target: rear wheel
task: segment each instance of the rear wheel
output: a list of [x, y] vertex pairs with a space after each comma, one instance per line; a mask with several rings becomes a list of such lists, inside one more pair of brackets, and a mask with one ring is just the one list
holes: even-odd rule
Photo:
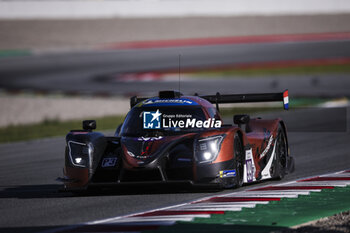
[[277, 179], [281, 179], [285, 176], [286, 172], [287, 161], [288, 149], [286, 136], [284, 131], [281, 126], [279, 126], [277, 134], [276, 147], [276, 154], [273, 167], [272, 168], [272, 177]]
[[237, 133], [234, 138], [234, 151], [233, 168], [235, 171], [235, 176], [233, 177], [223, 178], [223, 180], [222, 184], [223, 188], [237, 188], [242, 186], [243, 184], [243, 180], [244, 160], [244, 151], [242, 141], [239, 135]]

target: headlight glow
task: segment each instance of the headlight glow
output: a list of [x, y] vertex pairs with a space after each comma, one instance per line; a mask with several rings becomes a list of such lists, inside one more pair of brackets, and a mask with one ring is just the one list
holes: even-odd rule
[[203, 156], [205, 160], [210, 160], [210, 159], [212, 156], [213, 155], [209, 152], [205, 152], [204, 151]]
[[80, 162], [81, 164], [82, 158], [78, 157], [79, 158], [75, 158], [75, 162], [79, 164]]
[[221, 145], [221, 144], [225, 136], [226, 135], [215, 135], [217, 136], [212, 136], [204, 138], [200, 138], [196, 141], [195, 148], [195, 155], [197, 160], [201, 163], [210, 162], [214, 161], [219, 153]]
[[92, 144], [90, 143], [87, 144], [79, 142], [74, 141], [70, 141], [67, 143], [69, 150], [69, 155], [71, 163], [75, 166], [80, 167], [84, 167], [88, 168], [91, 163], [92, 156], [94, 149]]
[[209, 143], [211, 151], [217, 151], [217, 143], [215, 142], [211, 142]]

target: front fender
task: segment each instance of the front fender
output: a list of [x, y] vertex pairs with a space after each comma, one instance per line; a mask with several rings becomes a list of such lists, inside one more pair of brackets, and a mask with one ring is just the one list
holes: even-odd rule
[[95, 172], [102, 157], [105, 151], [107, 144], [107, 140], [102, 133], [85, 131], [72, 131], [66, 135], [66, 142], [65, 161], [64, 174], [67, 180], [73, 180], [70, 182], [65, 182], [65, 187], [81, 187], [86, 186], [92, 177]]

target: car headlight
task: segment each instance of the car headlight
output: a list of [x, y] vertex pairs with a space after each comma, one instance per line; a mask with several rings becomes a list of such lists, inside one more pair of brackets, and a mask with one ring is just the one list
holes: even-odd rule
[[66, 144], [68, 144], [69, 151], [69, 155], [71, 162], [74, 166], [83, 167], [89, 167], [90, 161], [92, 157], [93, 152], [93, 148], [92, 144], [88, 143], [90, 144], [81, 143], [81, 142], [70, 141]]
[[221, 147], [221, 144], [225, 136], [226, 135], [215, 135], [217, 136], [213, 136], [204, 138], [200, 138], [196, 141], [195, 148], [195, 153], [197, 161], [201, 163], [210, 162], [214, 161], [217, 157]]

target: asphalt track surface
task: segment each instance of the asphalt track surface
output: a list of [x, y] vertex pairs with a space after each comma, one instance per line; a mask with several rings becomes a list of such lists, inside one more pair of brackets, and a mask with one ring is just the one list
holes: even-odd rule
[[[160, 48], [115, 50], [109, 51], [81, 52], [58, 54], [46, 54], [26, 57], [2, 58], [0, 65], [0, 87], [6, 89], [39, 90], [53, 92], [63, 92], [92, 94], [99, 93], [130, 96], [134, 94], [143, 95], [153, 94], [162, 89], [178, 89], [178, 80], [163, 82], [123, 82], [107, 79], [112, 75], [127, 73], [178, 70], [179, 66], [179, 53], [181, 57], [181, 70], [197, 68], [204, 68], [221, 66], [282, 61], [308, 60], [350, 58], [350, 40], [332, 40], [330, 41], [310, 41], [245, 44], [238, 44]], [[244, 78], [205, 80], [184, 80], [181, 84], [181, 91], [186, 94], [200, 93], [213, 94], [218, 91], [224, 93], [267, 92], [280, 90], [288, 88], [293, 95], [314, 96], [329, 96], [333, 97], [350, 95], [347, 86], [350, 86], [350, 79], [345, 75], [331, 75], [321, 75], [289, 76], [285, 77], [280, 76], [266, 77], [262, 79], [258, 77], [248, 79]]]
[[[245, 189], [245, 187], [235, 190], [226, 190], [222, 191], [183, 187], [155, 186], [139, 186], [128, 188], [115, 189], [97, 193], [87, 196], [74, 196], [69, 193], [58, 192], [60, 185], [54, 178], [62, 175], [63, 157], [65, 143], [63, 137], [56, 138], [0, 145], [0, 185], [0, 202], [2, 215], [0, 219], [0, 232], [35, 232], [90, 221], [103, 219], [187, 202], [210, 195], [239, 191]], [[267, 118], [271, 117], [282, 116], [290, 128], [289, 139], [292, 154], [296, 161], [296, 168], [295, 172], [287, 176], [281, 181], [267, 181], [260, 184], [253, 184], [257, 186], [286, 181], [336, 171], [344, 170], [350, 168], [349, 144], [350, 136], [347, 125], [350, 119], [347, 108], [338, 108], [334, 109], [305, 109], [281, 113], [265, 114]]]
[[[45, 55], [23, 58], [5, 58], [0, 64], [0, 84], [2, 88], [48, 89], [54, 91], [84, 91], [88, 92], [101, 91], [122, 95], [132, 93], [145, 94], [163, 89], [173, 89], [177, 82], [122, 83], [116, 82], [98, 82], [96, 78], [116, 73], [173, 69], [178, 67], [178, 54], [181, 54], [183, 67], [207, 67], [219, 65], [288, 60], [339, 58], [350, 57], [350, 41], [330, 41], [326, 42], [316, 42], [244, 44], [194, 47], [114, 51], [103, 51], [95, 53], [84, 53], [53, 55]], [[54, 180], [62, 175], [63, 157], [65, 143], [63, 137], [0, 145], [0, 203], [1, 209], [0, 232], [33, 232], [149, 210], [190, 201], [216, 193], [234, 192], [235, 190], [218, 191], [214, 190], [193, 189], [185, 187], [165, 187], [153, 186], [118, 189], [86, 196], [75, 197], [68, 193], [57, 192], [61, 185]], [[349, 121], [349, 108], [321, 109], [305, 109], [269, 115], [267, 117], [282, 116], [290, 130], [289, 139], [292, 154], [296, 160], [296, 172], [285, 177], [284, 181], [348, 169], [350, 164], [349, 147], [350, 134], [348, 129]], [[271, 84], [275, 77], [264, 79], [243, 79], [197, 82], [187, 81], [182, 87], [185, 93], [198, 92], [208, 94], [218, 92], [251, 92], [278, 91], [288, 87], [294, 95], [309, 95], [348, 96], [350, 80], [344, 75], [331, 76], [323, 75], [317, 77], [317, 82], [311, 81], [316, 77], [282, 77], [277, 86]], [[278, 183], [278, 181], [268, 181], [254, 186], [267, 185], [269, 182]]]

